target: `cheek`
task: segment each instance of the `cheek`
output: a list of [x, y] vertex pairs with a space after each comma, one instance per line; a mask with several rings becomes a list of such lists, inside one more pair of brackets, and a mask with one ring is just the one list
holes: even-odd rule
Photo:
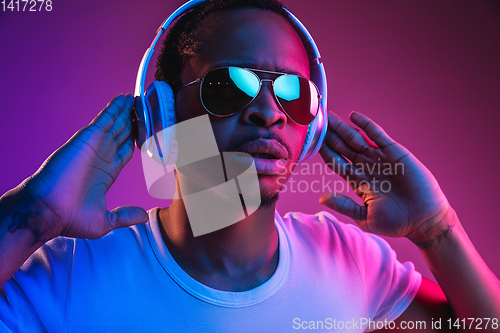
[[242, 136], [235, 131], [235, 124], [232, 122], [237, 118], [233, 117], [228, 117], [220, 118], [209, 114], [209, 118], [211, 123], [214, 134], [219, 150], [220, 151], [228, 151], [227, 148], [231, 143], [239, 139], [237, 138]]
[[295, 125], [295, 127], [291, 133], [292, 143], [291, 145], [294, 152], [294, 160], [297, 161], [299, 157], [302, 150], [303, 145], [306, 138], [307, 134], [308, 127], [306, 126]]
[[233, 117], [222, 118], [216, 117], [208, 113], [203, 106], [199, 97], [199, 90], [195, 89], [191, 89], [194, 91], [180, 91], [176, 97], [176, 117], [177, 123], [208, 114], [219, 150], [224, 152], [224, 147], [226, 147], [231, 140], [230, 135], [234, 126], [234, 121]]
[[199, 90], [195, 89], [195, 87], [188, 87], [183, 89], [188, 89], [193, 90], [188, 92], [187, 90], [179, 92], [175, 98], [176, 108], [176, 114], [177, 122], [183, 121], [199, 116], [203, 115], [207, 113], [201, 103], [199, 96]]

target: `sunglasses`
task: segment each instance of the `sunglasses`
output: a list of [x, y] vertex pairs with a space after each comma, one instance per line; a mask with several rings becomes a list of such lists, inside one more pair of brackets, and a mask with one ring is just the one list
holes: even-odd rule
[[[312, 81], [300, 76], [277, 72], [236, 67], [221, 67], [209, 71], [203, 78], [199, 78], [180, 87], [179, 89], [200, 82], [200, 97], [203, 106], [210, 114], [221, 117], [233, 115], [248, 106], [258, 96], [263, 81], [271, 81], [275, 98], [282, 111], [293, 121], [300, 125], [309, 125], [315, 118], [319, 110], [321, 96], [317, 87]], [[259, 73], [276, 75], [275, 79], [263, 79], [258, 75]]]

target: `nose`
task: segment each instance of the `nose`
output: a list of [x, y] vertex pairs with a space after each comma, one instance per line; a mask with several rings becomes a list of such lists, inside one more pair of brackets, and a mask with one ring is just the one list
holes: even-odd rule
[[272, 80], [262, 80], [260, 90], [258, 94], [255, 98], [243, 111], [243, 120], [248, 124], [264, 127], [276, 126], [281, 129], [287, 124], [287, 116], [281, 111], [277, 101], [272, 90]]

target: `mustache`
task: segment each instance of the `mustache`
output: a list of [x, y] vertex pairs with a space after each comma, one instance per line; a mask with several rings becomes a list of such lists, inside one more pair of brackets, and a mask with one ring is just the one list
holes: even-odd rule
[[226, 147], [226, 151], [236, 151], [238, 147], [243, 145], [249, 143], [262, 139], [267, 140], [275, 140], [281, 144], [287, 151], [289, 159], [293, 159], [292, 151], [290, 147], [281, 137], [274, 133], [270, 132], [261, 132], [257, 129], [251, 132], [243, 137], [238, 137], [233, 139], [230, 144]]

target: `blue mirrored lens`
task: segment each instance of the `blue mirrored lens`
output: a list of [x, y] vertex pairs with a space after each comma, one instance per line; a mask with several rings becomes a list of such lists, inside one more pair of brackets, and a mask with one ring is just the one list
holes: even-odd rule
[[312, 82], [305, 78], [294, 75], [284, 75], [277, 78], [274, 83], [274, 92], [285, 113], [295, 122], [302, 125], [308, 125], [313, 121], [319, 110], [319, 94], [317, 88]]
[[283, 99], [287, 101], [291, 101], [300, 98], [300, 88], [299, 77], [294, 75], [286, 75], [279, 77], [276, 81], [274, 85], [274, 91], [276, 95]]
[[229, 77], [232, 81], [236, 87], [246, 94], [251, 98], [255, 97], [259, 90], [260, 86], [260, 82], [257, 76], [251, 72], [247, 70], [241, 68], [233, 67], [228, 68], [229, 73]]

